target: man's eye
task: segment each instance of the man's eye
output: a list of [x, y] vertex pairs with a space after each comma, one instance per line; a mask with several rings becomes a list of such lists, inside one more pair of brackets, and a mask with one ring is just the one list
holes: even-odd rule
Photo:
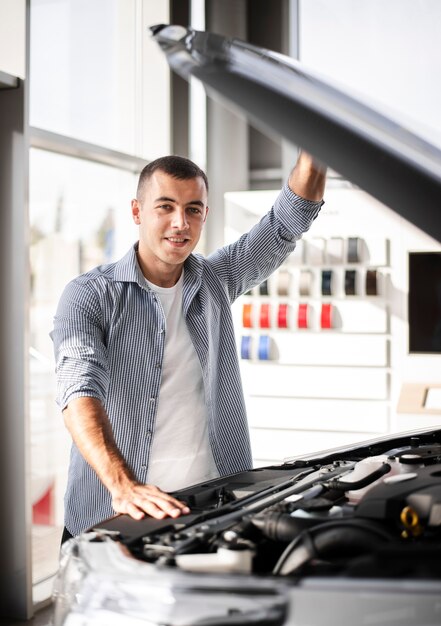
[[194, 214], [200, 214], [201, 212], [200, 208], [196, 207], [189, 207], [189, 211]]
[[163, 205], [159, 205], [158, 208], [162, 209], [166, 209], [167, 210], [171, 209], [171, 205], [167, 204], [161, 204]]

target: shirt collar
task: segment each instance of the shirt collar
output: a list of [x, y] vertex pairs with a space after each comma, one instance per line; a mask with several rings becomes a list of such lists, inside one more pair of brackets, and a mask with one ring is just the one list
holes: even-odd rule
[[[136, 254], [138, 249], [138, 241], [129, 250], [115, 265], [114, 276], [114, 281], [125, 282], [133, 282], [144, 288], [147, 286], [143, 275], [138, 263]], [[190, 292], [196, 292], [200, 285], [203, 271], [201, 256], [191, 254], [186, 260], [184, 264], [185, 269], [184, 282], [184, 288]]]
[[117, 282], [134, 282], [141, 286], [145, 287], [146, 286], [143, 275], [138, 263], [136, 254], [138, 247], [138, 243], [135, 243], [129, 250], [126, 255], [116, 262], [114, 272], [114, 280]]

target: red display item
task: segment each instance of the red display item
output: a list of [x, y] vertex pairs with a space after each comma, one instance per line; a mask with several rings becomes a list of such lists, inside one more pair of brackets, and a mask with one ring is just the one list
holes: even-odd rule
[[332, 304], [327, 303], [323, 303], [322, 305], [321, 312], [321, 328], [324, 329], [328, 329], [332, 328]]
[[280, 328], [288, 328], [288, 305], [286, 304], [280, 304], [278, 308], [278, 314], [277, 319], [279, 329]]
[[268, 304], [262, 304], [260, 308], [260, 327], [263, 328], [270, 328], [271, 324], [270, 319], [270, 305]]
[[308, 304], [304, 303], [300, 303], [302, 304], [299, 304], [298, 313], [298, 328], [308, 328]]
[[40, 525], [50, 526], [54, 524], [55, 512], [55, 502], [54, 498], [55, 492], [55, 485], [52, 483], [37, 502], [33, 503], [32, 508], [32, 520], [33, 524]]
[[244, 328], [249, 328], [253, 327], [252, 316], [252, 304], [244, 304], [243, 307], [242, 319], [242, 323]]

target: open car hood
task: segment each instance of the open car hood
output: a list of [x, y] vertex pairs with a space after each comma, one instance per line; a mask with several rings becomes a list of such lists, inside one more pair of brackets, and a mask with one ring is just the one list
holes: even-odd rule
[[294, 144], [300, 146], [353, 183], [359, 186], [434, 238], [441, 241], [441, 219], [439, 214], [441, 202], [441, 150], [419, 137], [380, 112], [335, 87], [291, 58], [237, 40], [178, 26], [157, 25], [151, 28], [154, 38], [164, 52], [172, 69], [187, 80], [192, 76], [201, 80], [209, 93], [239, 107], [252, 123], [268, 129]]

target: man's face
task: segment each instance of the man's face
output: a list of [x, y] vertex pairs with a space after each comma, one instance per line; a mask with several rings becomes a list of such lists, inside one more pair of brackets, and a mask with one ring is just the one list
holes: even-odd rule
[[207, 200], [207, 192], [203, 179], [199, 177], [193, 179], [183, 180], [176, 179], [157, 169], [145, 185], [142, 197], [132, 201], [132, 211], [134, 222], [139, 225], [139, 257], [141, 268], [146, 276], [154, 282], [167, 274], [175, 274], [178, 279], [183, 263], [198, 243], [208, 211]]

